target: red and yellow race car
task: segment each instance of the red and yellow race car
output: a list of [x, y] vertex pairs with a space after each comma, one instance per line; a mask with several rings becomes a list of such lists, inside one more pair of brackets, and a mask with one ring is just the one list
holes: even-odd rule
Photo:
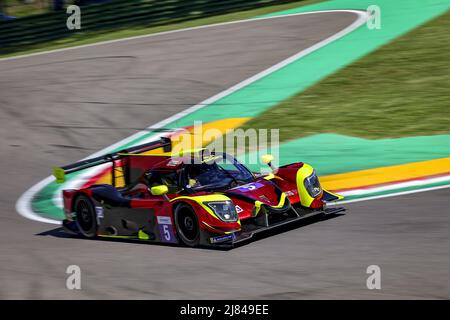
[[[65, 230], [88, 238], [101, 237], [121, 238], [153, 242], [180, 243], [189, 246], [231, 246], [251, 238], [254, 234], [300, 220], [315, 215], [335, 214], [346, 209], [337, 207], [327, 207], [326, 203], [343, 198], [322, 189], [315, 171], [310, 165], [300, 162], [273, 168], [271, 155], [263, 156], [263, 161], [274, 170], [268, 174], [254, 173], [230, 155], [205, 149], [190, 150], [177, 155], [170, 154], [171, 142], [169, 138], [162, 138], [157, 141], [54, 169], [54, 174], [58, 182], [63, 182], [68, 173], [111, 162], [112, 184], [99, 184], [77, 190], [63, 190], [65, 219], [62, 224]], [[144, 152], [161, 148], [166, 153], [150, 154]]]

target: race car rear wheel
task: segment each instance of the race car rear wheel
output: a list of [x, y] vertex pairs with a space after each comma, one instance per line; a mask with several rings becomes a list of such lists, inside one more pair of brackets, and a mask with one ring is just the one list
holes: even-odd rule
[[192, 207], [184, 203], [177, 206], [174, 213], [176, 229], [178, 235], [181, 241], [186, 245], [192, 247], [197, 246], [200, 242], [200, 230], [197, 217]]
[[81, 195], [76, 198], [74, 208], [76, 215], [76, 223], [79, 230], [82, 235], [88, 238], [92, 238], [96, 236], [98, 226], [97, 225], [96, 216], [94, 207], [92, 203], [88, 197], [83, 195]]

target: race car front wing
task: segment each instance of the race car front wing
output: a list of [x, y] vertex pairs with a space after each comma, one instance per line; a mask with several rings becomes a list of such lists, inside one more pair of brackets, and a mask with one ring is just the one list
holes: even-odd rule
[[308, 210], [308, 211], [292, 208], [293, 214], [281, 217], [275, 215], [271, 216], [271, 212], [266, 211], [262, 214], [266, 215], [265, 220], [270, 222], [263, 225], [256, 223], [254, 219], [247, 222], [242, 222], [242, 227], [240, 231], [230, 234], [213, 237], [209, 239], [211, 244], [220, 247], [233, 247], [242, 244], [251, 240], [257, 235], [274, 231], [288, 225], [294, 225], [306, 219], [319, 216], [323, 216], [323, 217], [335, 215], [346, 210], [342, 207], [330, 207], [319, 210]]

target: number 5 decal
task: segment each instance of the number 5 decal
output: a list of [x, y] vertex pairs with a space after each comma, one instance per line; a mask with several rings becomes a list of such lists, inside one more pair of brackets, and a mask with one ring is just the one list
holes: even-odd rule
[[171, 241], [171, 235], [169, 229], [169, 225], [162, 225], [163, 230], [164, 238], [166, 241]]
[[162, 242], [175, 243], [177, 242], [176, 238], [174, 237], [171, 218], [167, 216], [157, 216], [157, 219], [159, 227], [160, 234], [160, 238]]

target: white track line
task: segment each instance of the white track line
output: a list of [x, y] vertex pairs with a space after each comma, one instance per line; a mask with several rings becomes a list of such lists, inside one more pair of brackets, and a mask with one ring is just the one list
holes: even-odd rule
[[426, 186], [431, 184], [440, 183], [448, 181], [450, 184], [450, 174], [445, 176], [430, 178], [423, 178], [405, 182], [400, 182], [382, 186], [376, 186], [368, 188], [355, 188], [350, 190], [342, 191], [343, 192], [336, 191], [336, 193], [346, 196], [364, 195], [374, 193], [382, 192], [399, 189], [410, 187]]
[[[82, 48], [149, 37], [153, 37], [167, 34], [207, 28], [247, 22], [258, 20], [268, 20], [294, 16], [314, 14], [343, 12], [356, 14], [357, 18], [353, 23], [332, 36], [321, 41], [306, 49], [243, 81], [226, 90], [223, 91], [181, 112], [155, 124], [150, 126], [145, 130], [139, 132], [91, 155], [88, 158], [99, 156], [110, 152], [148, 133], [148, 129], [160, 128], [192, 113], [226, 96], [231, 94], [305, 56], [321, 48], [353, 31], [365, 23], [366, 23], [368, 15], [366, 11], [350, 10], [326, 10], [324, 11], [306, 12], [279, 16], [256, 18], [202, 26], [171, 31], [122, 39], [108, 41], [75, 47], [53, 50], [8, 58], [0, 59], [0, 61], [16, 59]], [[55, 179], [51, 176], [36, 184], [25, 192], [18, 200], [16, 204], [16, 210], [23, 216], [29, 219], [43, 222], [60, 224], [60, 221], [41, 217], [31, 209], [31, 202], [35, 195], [46, 185]], [[92, 170], [88, 170], [76, 180], [63, 185], [64, 189], [73, 188], [82, 183], [85, 178], [99, 172], [98, 168], [93, 168]], [[61, 206], [61, 196], [59, 191], [55, 196], [54, 201], [57, 206]], [[155, 136], [150, 138], [154, 140]]]
[[42, 217], [33, 211], [31, 204], [31, 202], [35, 194], [36, 194], [48, 184], [55, 180], [54, 176], [50, 176], [34, 185], [23, 194], [21, 196], [17, 201], [16, 206], [16, 210], [24, 217], [33, 220], [41, 222], [56, 224], [61, 224], [61, 221], [56, 220]]
[[372, 200], [390, 197], [399, 196], [416, 193], [437, 190], [441, 189], [450, 188], [450, 184], [448, 185], [438, 186], [420, 189], [407, 191], [400, 192], [374, 196], [357, 199], [340, 201], [333, 203], [330, 204], [332, 205], [338, 205], [342, 204], [358, 202]]

